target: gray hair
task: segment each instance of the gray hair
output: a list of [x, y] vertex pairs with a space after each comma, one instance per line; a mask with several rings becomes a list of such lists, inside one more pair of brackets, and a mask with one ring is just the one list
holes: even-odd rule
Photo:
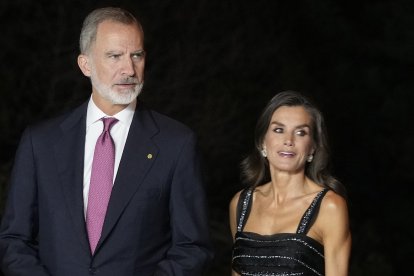
[[132, 24], [136, 24], [143, 34], [142, 26], [139, 21], [129, 12], [121, 8], [113, 7], [106, 7], [104, 8], [100, 8], [92, 11], [85, 19], [81, 30], [79, 43], [80, 49], [81, 54], [87, 54], [90, 49], [92, 44], [95, 42], [96, 38], [98, 25], [104, 21], [108, 20], [121, 23], [128, 25]]

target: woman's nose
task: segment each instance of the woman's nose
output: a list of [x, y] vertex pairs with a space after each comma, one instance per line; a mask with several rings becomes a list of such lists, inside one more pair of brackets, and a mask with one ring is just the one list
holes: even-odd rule
[[293, 138], [289, 135], [288, 134], [285, 138], [284, 145], [287, 146], [293, 146], [294, 142], [293, 144]]

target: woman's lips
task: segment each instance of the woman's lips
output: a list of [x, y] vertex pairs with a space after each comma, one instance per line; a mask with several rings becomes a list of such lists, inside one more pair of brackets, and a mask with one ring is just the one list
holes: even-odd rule
[[296, 154], [294, 152], [286, 151], [280, 151], [278, 152], [279, 156], [283, 157], [288, 158], [294, 157]]

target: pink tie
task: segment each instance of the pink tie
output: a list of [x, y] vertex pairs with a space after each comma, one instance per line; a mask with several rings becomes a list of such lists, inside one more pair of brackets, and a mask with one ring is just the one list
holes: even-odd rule
[[113, 184], [115, 153], [115, 148], [113, 140], [110, 134], [110, 129], [118, 120], [115, 118], [102, 118], [104, 126], [103, 133], [97, 138], [92, 166], [86, 218], [86, 222], [91, 252], [93, 254], [100, 238], [102, 229]]

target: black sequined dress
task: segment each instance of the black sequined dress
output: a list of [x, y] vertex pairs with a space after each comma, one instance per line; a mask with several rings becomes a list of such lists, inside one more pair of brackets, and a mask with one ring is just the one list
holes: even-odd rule
[[281, 233], [270, 235], [262, 235], [250, 232], [242, 232], [250, 212], [253, 190], [250, 188], [245, 190], [241, 193], [238, 204], [237, 217], [238, 222], [233, 251], [232, 266], [233, 270], [244, 276], [307, 276], [324, 275], [324, 250], [323, 245], [306, 235], [317, 216], [322, 199], [328, 190], [327, 188], [318, 193], [302, 217], [297, 229], [296, 233]]

